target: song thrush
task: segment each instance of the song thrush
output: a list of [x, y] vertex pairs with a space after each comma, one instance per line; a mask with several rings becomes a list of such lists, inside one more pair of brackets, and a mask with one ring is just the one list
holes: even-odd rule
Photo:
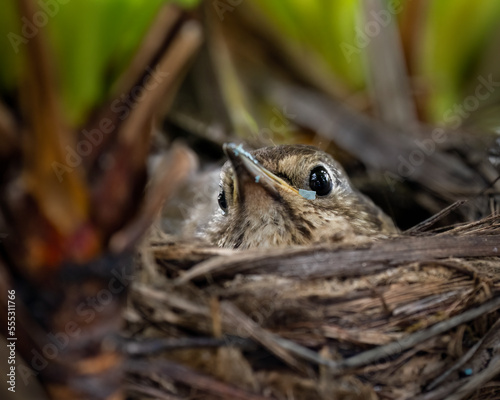
[[302, 145], [283, 145], [263, 148], [248, 153], [242, 147], [231, 143], [224, 145], [224, 151], [230, 160], [222, 167], [220, 189], [218, 200], [220, 210], [211, 223], [207, 233], [210, 241], [221, 247], [246, 249], [247, 248], [310, 244], [323, 241], [346, 241], [358, 238], [374, 238], [385, 237], [398, 231], [391, 220], [372, 201], [352, 187], [346, 174], [340, 165], [328, 154], [312, 146]]

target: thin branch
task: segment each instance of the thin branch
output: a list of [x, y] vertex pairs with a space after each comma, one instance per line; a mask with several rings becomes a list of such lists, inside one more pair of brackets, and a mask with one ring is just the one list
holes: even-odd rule
[[220, 308], [223, 315], [224, 322], [229, 325], [241, 335], [250, 337], [262, 345], [293, 368], [303, 372], [307, 371], [304, 365], [292, 356], [292, 354], [300, 355], [304, 359], [316, 360], [318, 356], [316, 353], [304, 347], [298, 345], [288, 340], [280, 338], [276, 335], [264, 329], [244, 314], [235, 306], [229, 302], [225, 301], [220, 303]]
[[459, 200], [450, 205], [431, 217], [404, 231], [404, 235], [414, 235], [422, 232], [426, 230], [440, 220], [448, 215], [453, 211], [461, 206], [467, 202], [467, 200]]
[[179, 278], [175, 283], [182, 284], [190, 280], [198, 279], [208, 276], [214, 277], [233, 276], [238, 273], [245, 274], [277, 274], [288, 277], [295, 277], [303, 279], [312, 278], [352, 277], [371, 274], [403, 263], [438, 260], [455, 257], [477, 257], [498, 256], [500, 251], [500, 238], [494, 235], [474, 236], [455, 236], [447, 235], [436, 237], [401, 237], [367, 244], [362, 247], [350, 247], [334, 245], [311, 248], [298, 248], [276, 249], [259, 252], [253, 251], [242, 251], [234, 256], [213, 258], [198, 264]]
[[472, 377], [461, 387], [454, 394], [447, 397], [447, 400], [461, 400], [467, 397], [480, 388], [485, 384], [490, 381], [496, 376], [500, 373], [500, 357], [496, 355], [490, 363], [487, 368]]
[[237, 337], [226, 338], [198, 337], [186, 337], [184, 338], [169, 338], [136, 340], [130, 340], [122, 342], [120, 345], [121, 350], [131, 356], [146, 355], [157, 355], [158, 353], [182, 349], [205, 348], [217, 348], [227, 346], [230, 344], [233, 347], [251, 347], [256, 345], [248, 340]]
[[491, 336], [497, 340], [496, 336], [498, 336], [498, 328], [500, 325], [500, 319], [491, 327], [487, 334], [483, 337], [464, 355], [450, 368], [447, 370], [440, 376], [430, 383], [427, 387], [428, 390], [432, 390], [442, 383], [453, 373], [457, 371], [476, 355], [485, 342], [491, 341]]
[[397, 354], [435, 336], [443, 333], [457, 326], [468, 322], [490, 312], [497, 310], [500, 306], [500, 297], [496, 297], [490, 301], [476, 308], [464, 312], [445, 321], [436, 324], [424, 331], [420, 331], [392, 343], [369, 350], [347, 359], [337, 362], [332, 363], [331, 366], [335, 374], [340, 375], [346, 370], [363, 366], [382, 358]]

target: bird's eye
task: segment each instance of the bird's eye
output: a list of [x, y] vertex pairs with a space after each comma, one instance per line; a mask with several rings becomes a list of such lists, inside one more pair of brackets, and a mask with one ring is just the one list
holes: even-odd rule
[[225, 214], [227, 211], [227, 203], [224, 190], [221, 190], [218, 195], [218, 202], [219, 206], [223, 212]]
[[332, 190], [333, 186], [332, 178], [327, 171], [323, 166], [316, 166], [311, 172], [309, 179], [309, 185], [311, 190], [315, 191], [318, 196], [325, 196], [329, 194]]

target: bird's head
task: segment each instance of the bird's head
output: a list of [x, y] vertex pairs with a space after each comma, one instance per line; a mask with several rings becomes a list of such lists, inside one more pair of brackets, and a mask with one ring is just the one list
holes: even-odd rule
[[380, 236], [396, 230], [391, 220], [386, 216], [365, 196], [353, 189], [342, 167], [328, 154], [312, 146], [300, 145], [287, 145], [268, 147], [251, 152], [245, 151], [241, 145], [227, 144], [223, 148], [229, 160], [222, 168], [218, 201], [220, 209], [211, 226], [210, 237], [213, 242], [221, 247], [244, 248], [307, 244], [324, 240], [343, 240], [348, 237], [357, 236]]

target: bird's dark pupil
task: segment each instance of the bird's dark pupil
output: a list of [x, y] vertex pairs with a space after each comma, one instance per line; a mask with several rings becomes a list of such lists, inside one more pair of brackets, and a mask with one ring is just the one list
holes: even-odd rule
[[221, 209], [225, 212], [226, 212], [227, 208], [227, 204], [224, 190], [221, 190], [218, 195], [218, 203]]
[[324, 167], [320, 166], [314, 168], [311, 172], [309, 180], [309, 183], [311, 190], [315, 191], [318, 196], [323, 196], [327, 195], [331, 192], [333, 185], [332, 180], [330, 176]]

